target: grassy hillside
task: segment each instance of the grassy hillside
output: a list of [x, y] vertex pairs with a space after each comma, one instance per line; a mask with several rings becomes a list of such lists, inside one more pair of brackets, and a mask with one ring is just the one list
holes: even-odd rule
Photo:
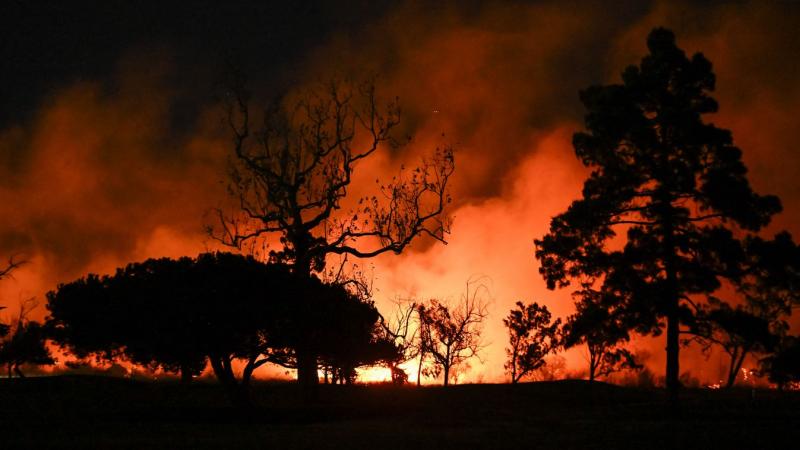
[[264, 383], [254, 386], [254, 396], [260, 407], [247, 415], [228, 407], [224, 392], [217, 385], [201, 383], [186, 387], [170, 382], [137, 382], [123, 379], [88, 376], [60, 376], [0, 381], [0, 448], [171, 448], [180, 447], [203, 448], [432, 448], [437, 449], [462, 448], [704, 448], [793, 448], [800, 440], [800, 397], [795, 393], [780, 394], [774, 391], [685, 391], [681, 417], [672, 420], [666, 413], [662, 393], [579, 381], [566, 381], [512, 385], [472, 385], [426, 388], [383, 386], [322, 386], [320, 402], [312, 406], [301, 405], [294, 385], [283, 383]]

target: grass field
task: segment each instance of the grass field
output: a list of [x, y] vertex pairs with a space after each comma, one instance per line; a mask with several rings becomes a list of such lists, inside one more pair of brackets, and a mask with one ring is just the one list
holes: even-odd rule
[[421, 388], [378, 385], [362, 386], [322, 386], [320, 401], [310, 407], [298, 403], [299, 393], [294, 385], [285, 383], [264, 383], [254, 386], [254, 397], [260, 408], [246, 415], [228, 407], [222, 388], [209, 382], [186, 386], [170, 382], [141, 382], [97, 376], [62, 376], [22, 379], [0, 380], [0, 449], [11, 448], [366, 448], [385, 449], [514, 448], [518, 449], [613, 448], [650, 449], [675, 448], [731, 449], [796, 448], [800, 445], [800, 396], [796, 393], [741, 390], [730, 391], [688, 390], [683, 393], [682, 411], [676, 419], [667, 415], [663, 393], [580, 381], [566, 381], [503, 385], [471, 385]]

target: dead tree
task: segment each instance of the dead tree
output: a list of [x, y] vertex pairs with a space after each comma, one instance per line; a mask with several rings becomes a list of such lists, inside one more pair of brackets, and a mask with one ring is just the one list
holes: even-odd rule
[[15, 270], [27, 262], [23, 260], [16, 260], [12, 255], [9, 259], [5, 268], [0, 269], [0, 280], [1, 280], [9, 276]]
[[388, 362], [393, 384], [405, 384], [408, 380], [408, 374], [399, 366], [421, 355], [420, 334], [419, 322], [415, 323], [415, 315], [418, 319], [417, 313], [419, 305], [415, 302], [411, 301], [396, 300], [393, 315], [388, 319], [381, 317], [381, 325], [384, 333], [390, 338], [397, 348], [398, 359]]
[[[296, 274], [306, 277], [323, 272], [330, 256], [368, 258], [389, 252], [400, 254], [417, 236], [425, 236], [444, 243], [451, 222], [445, 211], [449, 202], [448, 183], [454, 169], [453, 152], [449, 147], [438, 149], [413, 170], [402, 170], [389, 181], [379, 185], [377, 194], [356, 199], [347, 199], [357, 165], [393, 143], [391, 132], [400, 121], [400, 110], [395, 100], [380, 108], [373, 83], [355, 85], [351, 83], [332, 82], [268, 103], [256, 128], [253, 124], [248, 96], [241, 77], [235, 77], [227, 102], [227, 119], [234, 138], [234, 157], [231, 161], [229, 191], [236, 203], [230, 210], [216, 209], [216, 223], [208, 228], [209, 235], [227, 245], [257, 253], [262, 251], [272, 260], [290, 264]], [[302, 345], [295, 349], [298, 382], [313, 393], [318, 382], [316, 350]], [[267, 252], [270, 240], [278, 237], [281, 245]]]

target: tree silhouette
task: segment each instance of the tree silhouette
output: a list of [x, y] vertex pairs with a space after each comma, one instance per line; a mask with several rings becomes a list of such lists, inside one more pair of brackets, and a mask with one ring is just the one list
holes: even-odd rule
[[448, 385], [451, 377], [455, 374], [455, 370], [463, 368], [469, 359], [477, 357], [483, 346], [481, 338], [483, 321], [488, 316], [485, 297], [486, 287], [471, 279], [466, 285], [466, 289], [459, 302], [452, 307], [432, 298], [427, 305], [418, 305], [418, 311], [420, 319], [421, 357], [420, 365], [428, 354], [432, 358], [433, 366], [428, 375], [438, 376], [442, 372], [444, 386]]
[[[265, 364], [273, 363], [293, 368], [297, 367], [295, 356], [297, 347], [310, 348], [327, 366], [335, 368], [339, 380], [352, 381], [357, 367], [380, 364], [397, 358], [397, 347], [381, 333], [378, 313], [372, 302], [363, 300], [341, 285], [324, 283], [315, 277], [301, 278], [282, 264], [264, 264], [252, 257], [225, 253], [204, 253], [194, 259], [185, 257], [176, 260], [164, 258], [129, 264], [111, 276], [100, 277], [93, 275], [62, 285], [48, 295], [49, 325], [57, 342], [81, 358], [92, 356], [109, 361], [124, 359], [148, 368], [180, 373], [185, 382], [201, 372], [207, 362], [235, 405], [249, 406], [249, 389], [254, 371]], [[240, 376], [233, 370], [236, 359], [244, 363]]]
[[[627, 315], [640, 333], [659, 335], [665, 326], [667, 345], [666, 383], [672, 403], [678, 400], [680, 325], [692, 319], [692, 296], [713, 293], [720, 285], [720, 277], [731, 275], [740, 257], [740, 243], [734, 236], [734, 230], [757, 231], [782, 207], [777, 197], [756, 195], [750, 187], [739, 149], [733, 145], [731, 133], [703, 121], [702, 115], [717, 111], [717, 102], [707, 94], [714, 89], [715, 79], [710, 62], [699, 52], [690, 59], [675, 44], [673, 32], [657, 27], [647, 38], [649, 53], [638, 66], [629, 66], [622, 74], [622, 84], [590, 87], [579, 94], [587, 109], [586, 132], [575, 133], [573, 142], [577, 157], [592, 171], [583, 188], [583, 198], [572, 203], [568, 210], [552, 219], [549, 234], [536, 241], [536, 254], [541, 262], [540, 270], [549, 288], [568, 286], [572, 278], [583, 277], [596, 282], [620, 302], [619, 312]], [[621, 248], [612, 241], [620, 232], [627, 236]]]
[[[168, 371], [180, 371], [184, 380], [188, 380], [204, 368], [207, 360], [234, 402], [243, 405], [247, 403], [247, 391], [253, 371], [270, 360], [264, 356], [277, 327], [275, 314], [295, 295], [301, 295], [306, 286], [293, 282], [298, 279], [284, 266], [263, 264], [250, 257], [221, 253], [206, 253], [195, 258], [152, 259], [121, 268], [112, 276], [100, 277], [93, 275], [59, 286], [56, 291], [48, 293], [49, 324], [58, 343], [81, 358], [92, 355], [112, 361], [122, 357], [152, 369], [158, 368]], [[245, 363], [240, 380], [235, 377], [232, 365], [234, 359], [242, 359]]]
[[633, 354], [620, 345], [629, 340], [629, 326], [623, 322], [621, 315], [616, 310], [617, 300], [600, 291], [593, 290], [588, 287], [576, 294], [580, 298], [576, 303], [576, 313], [568, 317], [563, 329], [563, 344], [566, 349], [581, 344], [586, 344], [589, 355], [589, 380], [593, 381], [599, 377], [606, 377], [615, 372], [627, 369], [637, 369], [642, 367], [636, 362]]
[[291, 368], [297, 368], [296, 349], [300, 347], [308, 349], [317, 355], [326, 375], [333, 375], [333, 382], [352, 383], [356, 377], [356, 368], [384, 364], [396, 358], [398, 350], [391, 339], [383, 334], [379, 321], [380, 315], [371, 300], [364, 299], [339, 284], [322, 282], [315, 277], [304, 279], [295, 276], [296, 281], [302, 281], [307, 289], [298, 296], [293, 296], [280, 304], [280, 309], [272, 311], [276, 322], [271, 337], [271, 346], [278, 351], [269, 352], [272, 361]]
[[[237, 207], [231, 215], [218, 209], [218, 225], [209, 227], [209, 234], [225, 244], [240, 248], [258, 249], [270, 235], [280, 236], [281, 249], [269, 251], [273, 261], [289, 263], [298, 276], [306, 277], [323, 271], [330, 256], [369, 258], [388, 252], [400, 253], [418, 236], [424, 235], [443, 242], [451, 224], [444, 210], [450, 199], [446, 186], [454, 169], [453, 153], [449, 148], [441, 149], [415, 169], [402, 172], [389, 182], [380, 186], [380, 195], [362, 198], [345, 214], [342, 210], [358, 163], [372, 156], [391, 141], [391, 132], [399, 122], [400, 110], [395, 102], [380, 108], [373, 84], [356, 85], [333, 82], [292, 97], [281, 98], [267, 105], [261, 118], [261, 129], [252, 133], [249, 100], [241, 76], [235, 76], [228, 100], [228, 122], [233, 133], [235, 158], [232, 165], [229, 190], [236, 199]], [[312, 349], [297, 347], [298, 380], [313, 396], [318, 382], [317, 358]]]
[[[405, 384], [408, 379], [408, 374], [398, 366], [411, 360], [419, 357], [422, 363], [420, 331], [418, 303], [412, 301], [406, 302], [398, 300], [395, 304], [393, 316], [387, 319], [382, 316], [380, 320], [384, 336], [392, 341], [397, 350], [396, 359], [387, 362], [392, 375], [392, 381], [396, 384]], [[417, 386], [420, 386], [421, 363], [418, 372]]]
[[745, 241], [746, 264], [742, 274], [736, 281], [736, 290], [742, 294], [747, 304], [758, 311], [762, 315], [773, 320], [779, 317], [791, 315], [792, 311], [800, 305], [800, 246], [794, 243], [790, 234], [784, 231], [776, 235], [773, 239], [769, 240], [758, 237], [748, 237]]
[[47, 333], [41, 324], [27, 319], [27, 315], [36, 305], [34, 299], [21, 302], [18, 316], [15, 324], [6, 328], [5, 333], [1, 336], [6, 338], [0, 342], [0, 366], [6, 366], [9, 379], [14, 373], [21, 377], [25, 377], [20, 367], [25, 364], [38, 365], [53, 365], [55, 361], [46, 345]]
[[[780, 331], [773, 330], [773, 321], [750, 308], [739, 305], [734, 308], [722, 301], [713, 305], [709, 310], [698, 317], [701, 331], [696, 333], [696, 339], [706, 345], [706, 349], [713, 344], [719, 345], [730, 358], [725, 384], [726, 389], [733, 386], [747, 356], [754, 353], [767, 353], [774, 349], [780, 338]], [[782, 325], [778, 326], [783, 329]]]
[[796, 336], [787, 336], [782, 339], [776, 352], [760, 361], [762, 373], [767, 375], [769, 381], [776, 384], [782, 391], [788, 383], [795, 382], [800, 382], [800, 339]]
[[515, 384], [521, 379], [544, 365], [546, 356], [557, 349], [560, 345], [558, 335], [561, 319], [551, 320], [551, 314], [545, 305], [540, 305], [534, 302], [526, 305], [518, 301], [515, 307], [503, 321], [509, 332], [509, 346], [506, 350], [508, 360], [505, 365], [505, 369], [510, 373], [512, 382]]
[[800, 304], [797, 288], [800, 283], [800, 250], [787, 232], [781, 232], [772, 241], [753, 236], [746, 239], [744, 247], [746, 258], [742, 274], [733, 281], [736, 292], [744, 302], [734, 307], [715, 297], [711, 297], [707, 308], [702, 308], [690, 330], [694, 335], [690, 340], [702, 342], [706, 351], [713, 345], [719, 345], [730, 358], [725, 386], [729, 388], [733, 385], [747, 356], [751, 354], [763, 354], [772, 352], [789, 329], [786, 319], [792, 312], [792, 308]]

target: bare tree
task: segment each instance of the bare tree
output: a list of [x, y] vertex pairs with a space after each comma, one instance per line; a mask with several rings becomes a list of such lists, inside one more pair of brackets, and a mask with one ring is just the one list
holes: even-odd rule
[[466, 289], [459, 302], [452, 307], [435, 299], [430, 300], [428, 304], [419, 306], [421, 349], [420, 366], [429, 354], [433, 364], [431, 375], [443, 374], [443, 382], [446, 387], [452, 376], [467, 363], [469, 359], [479, 357], [479, 351], [484, 347], [481, 337], [484, 319], [488, 316], [487, 305], [488, 288], [477, 279], [469, 279], [466, 284]]
[[5, 268], [0, 269], [0, 280], [1, 280], [9, 276], [15, 270], [27, 262], [24, 260], [16, 260], [12, 255], [9, 259]]
[[[391, 132], [400, 121], [400, 110], [395, 100], [380, 108], [373, 83], [357, 85], [333, 81], [293, 96], [287, 96], [269, 103], [263, 111], [258, 130], [253, 133], [249, 99], [242, 77], [236, 76], [227, 99], [228, 124], [234, 135], [234, 157], [231, 164], [229, 191], [237, 203], [232, 212], [216, 210], [217, 223], [207, 229], [210, 235], [224, 244], [253, 251], [268, 248], [269, 237], [279, 237], [281, 248], [267, 252], [271, 259], [291, 264], [294, 271], [302, 276], [324, 272], [329, 256], [348, 255], [360, 258], [369, 258], [388, 252], [401, 253], [416, 237], [424, 235], [443, 243], [451, 222], [445, 211], [450, 199], [447, 186], [454, 169], [453, 151], [449, 148], [436, 149], [432, 157], [423, 159], [419, 167], [401, 171], [391, 181], [379, 185], [379, 193], [352, 201], [353, 207], [343, 211], [343, 203], [348, 196], [354, 171], [358, 164], [393, 142]], [[318, 383], [317, 357], [313, 349], [303, 346], [295, 348], [299, 383], [313, 387]]]
[[420, 334], [420, 329], [418, 321], [415, 325], [415, 316], [419, 318], [417, 314], [419, 305], [415, 302], [400, 299], [396, 299], [393, 313], [389, 320], [381, 316], [381, 323], [384, 333], [391, 338], [397, 349], [399, 356], [397, 360], [388, 362], [394, 384], [404, 384], [408, 379], [408, 374], [399, 366], [421, 355]]

